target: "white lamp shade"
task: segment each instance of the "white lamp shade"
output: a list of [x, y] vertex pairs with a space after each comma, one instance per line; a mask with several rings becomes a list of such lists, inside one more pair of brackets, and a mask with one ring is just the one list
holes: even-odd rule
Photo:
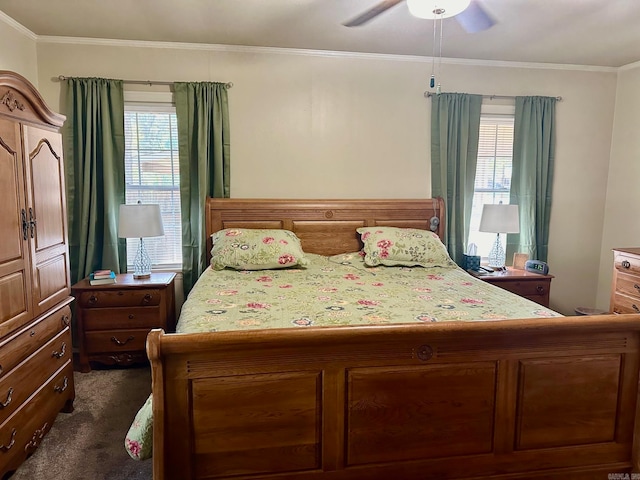
[[119, 216], [118, 236], [122, 238], [138, 238], [155, 237], [164, 235], [163, 225], [159, 204], [139, 204], [132, 204], [120, 205]]
[[519, 233], [519, 214], [518, 205], [502, 204], [484, 204], [479, 229], [480, 232], [503, 233]]
[[[455, 16], [465, 10], [470, 5], [470, 0], [407, 0], [407, 3], [410, 13], [414, 16], [419, 18], [428, 19], [447, 18]], [[441, 11], [443, 13], [436, 13]]]

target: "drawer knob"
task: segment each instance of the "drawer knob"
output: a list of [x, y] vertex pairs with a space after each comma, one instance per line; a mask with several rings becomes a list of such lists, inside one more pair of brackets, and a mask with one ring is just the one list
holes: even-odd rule
[[11, 386], [8, 391], [7, 397], [5, 401], [6, 402], [0, 402], [0, 409], [5, 408], [11, 403], [12, 399], [13, 388]]
[[130, 320], [135, 318], [135, 315], [133, 314], [129, 314], [128, 317]]
[[17, 431], [14, 427], [12, 431], [9, 444], [7, 445], [0, 445], [0, 451], [5, 452], [9, 451], [14, 445], [15, 443], [15, 438]]
[[94, 304], [98, 302], [98, 297], [94, 295], [91, 295], [88, 301], [90, 304]]
[[66, 351], [66, 342], [63, 342], [61, 346], [61, 350], [58, 352], [59, 351], [55, 351], [52, 353], [52, 357], [54, 357], [58, 359], [62, 358], [65, 355]]
[[54, 387], [54, 391], [58, 393], [62, 393], [63, 392], [67, 389], [68, 385], [68, 377], [64, 375], [62, 387], [57, 385]]
[[427, 361], [432, 358], [433, 354], [433, 348], [428, 345], [421, 345], [417, 350], [416, 354], [419, 359], [423, 361]]
[[69, 326], [70, 324], [70, 319], [69, 315], [64, 314], [62, 318], [62, 322], [64, 326]]
[[631, 267], [631, 265], [629, 261], [625, 260], [621, 264], [623, 268], [627, 269]]
[[143, 304], [147, 304], [151, 302], [152, 298], [152, 295], [150, 294], [145, 294], [142, 301]]
[[121, 341], [114, 336], [112, 338], [111, 336], [111, 341], [115, 343], [116, 345], [123, 346], [127, 344], [129, 342], [134, 340], [134, 336], [129, 336], [126, 340], [122, 341]]
[[35, 330], [31, 330], [30, 333], [30, 337], [36, 336], [34, 335], [36, 334]]
[[538, 285], [536, 288], [536, 291], [540, 294], [544, 294], [546, 290], [545, 289], [542, 285]]

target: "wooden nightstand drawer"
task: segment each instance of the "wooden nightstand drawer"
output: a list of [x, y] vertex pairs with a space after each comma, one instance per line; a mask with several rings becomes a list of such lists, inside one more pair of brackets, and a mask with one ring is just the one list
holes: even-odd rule
[[132, 306], [154, 306], [160, 304], [161, 296], [159, 289], [105, 289], [99, 290], [81, 292], [78, 298], [79, 305], [85, 308], [119, 307]]
[[496, 283], [496, 285], [522, 296], [543, 296], [548, 294], [550, 285], [550, 280], [530, 281], [513, 281]]
[[151, 329], [129, 329], [125, 330], [97, 331], [85, 333], [85, 346], [87, 354], [110, 352], [117, 353], [123, 351], [144, 351], [146, 346], [146, 338]]
[[84, 312], [83, 321], [85, 331], [104, 330], [142, 328], [153, 328], [157, 326], [161, 314], [160, 307], [132, 307], [101, 309], [90, 309]]

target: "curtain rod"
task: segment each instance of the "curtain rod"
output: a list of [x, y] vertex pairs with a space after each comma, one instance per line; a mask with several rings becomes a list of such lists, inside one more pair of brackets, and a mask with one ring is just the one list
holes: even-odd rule
[[[132, 84], [153, 86], [154, 85], [172, 86], [177, 82], [159, 81], [153, 81], [149, 80], [145, 81], [141, 80], [121, 80], [126, 84]], [[62, 76], [64, 75], [60, 75], [57, 77], [59, 81], [64, 81], [71, 77]], [[225, 83], [225, 89], [229, 89], [233, 87], [233, 83], [230, 82]]]
[[[517, 96], [497, 95], [482, 95], [482, 97], [490, 100], [497, 99], [515, 99], [516, 97]], [[425, 98], [428, 98], [438, 94], [433, 92], [425, 91], [424, 94]], [[558, 101], [562, 101], [564, 99], [560, 96], [555, 96], [557, 97], [551, 97], [554, 98]]]

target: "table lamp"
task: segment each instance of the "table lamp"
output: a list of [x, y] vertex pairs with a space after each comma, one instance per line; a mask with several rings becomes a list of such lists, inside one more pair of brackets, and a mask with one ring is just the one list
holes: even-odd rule
[[479, 229], [480, 232], [488, 232], [497, 234], [496, 239], [489, 254], [489, 267], [502, 269], [505, 265], [506, 255], [500, 240], [500, 233], [519, 233], [519, 214], [518, 205], [501, 204], [484, 204]]
[[151, 275], [151, 260], [144, 246], [143, 238], [162, 236], [164, 232], [159, 204], [142, 204], [139, 200], [137, 204], [126, 204], [120, 205], [119, 216], [118, 236], [121, 238], [139, 238], [139, 243], [134, 262], [134, 271], [133, 278], [138, 279], [149, 278]]

